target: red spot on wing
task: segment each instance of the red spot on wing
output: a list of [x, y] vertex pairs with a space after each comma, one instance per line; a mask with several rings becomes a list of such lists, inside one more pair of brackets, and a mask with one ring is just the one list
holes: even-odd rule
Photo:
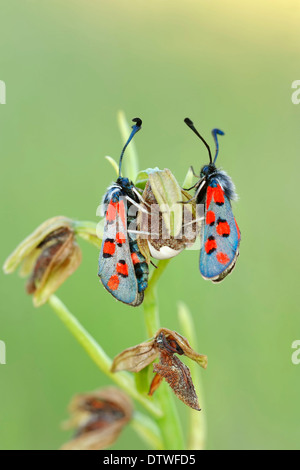
[[119, 231], [116, 235], [116, 243], [118, 244], [122, 244], [126, 242], [126, 238], [124, 233], [120, 232]]
[[211, 187], [213, 186], [209, 186], [207, 187], [206, 200], [206, 209], [207, 211], [209, 207], [212, 199], [213, 193], [215, 188]]
[[117, 290], [119, 286], [119, 279], [118, 275], [112, 275], [109, 280], [107, 286], [108, 284], [109, 289], [113, 291]]
[[219, 263], [224, 264], [224, 265], [228, 263], [230, 260], [228, 256], [226, 256], [228, 255], [222, 252], [218, 252], [220, 253], [217, 253], [216, 257]]
[[103, 253], [105, 254], [112, 255], [110, 256], [114, 255], [115, 251], [116, 248], [114, 243], [110, 241], [105, 241], [103, 248]]
[[132, 261], [134, 265], [135, 265], [141, 262], [137, 254], [138, 253], [132, 253], [131, 256]]
[[205, 244], [205, 250], [207, 254], [210, 254], [217, 249], [217, 241], [216, 243], [215, 239], [208, 239]]
[[213, 189], [213, 198], [215, 203], [220, 205], [224, 204], [225, 201], [224, 196], [224, 192], [221, 187], [222, 186], [218, 185], [214, 188]]
[[110, 201], [110, 202], [107, 208], [106, 215], [106, 219], [108, 223], [112, 223], [116, 218], [117, 208], [118, 203]]
[[120, 200], [117, 206], [117, 210], [121, 219], [123, 226], [126, 230], [127, 225], [126, 222], [126, 214], [124, 202], [123, 200]]
[[238, 236], [238, 240], [242, 239], [241, 238], [241, 233], [238, 225], [235, 218], [234, 219], [236, 225]]
[[209, 225], [213, 225], [215, 221], [216, 217], [214, 212], [212, 211], [208, 211], [206, 217], [206, 224]]
[[123, 263], [117, 263], [116, 269], [117, 273], [123, 276], [128, 276], [128, 265]]
[[227, 221], [219, 221], [216, 228], [217, 233], [221, 236], [229, 236], [230, 234], [230, 227]]

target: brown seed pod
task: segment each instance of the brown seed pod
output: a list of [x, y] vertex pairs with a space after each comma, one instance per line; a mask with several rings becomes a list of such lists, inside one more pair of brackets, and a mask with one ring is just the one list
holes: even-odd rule
[[176, 256], [183, 250], [188, 247], [193, 245], [199, 232], [199, 225], [196, 221], [196, 214], [195, 203], [185, 204], [189, 201], [190, 197], [185, 191], [181, 189], [174, 176], [169, 169], [151, 171], [143, 193], [143, 201], [141, 205], [143, 209], [138, 214], [138, 225], [140, 233], [138, 237], [139, 248], [144, 252], [148, 252], [153, 258], [160, 259], [166, 259]]
[[73, 398], [69, 406], [69, 410], [71, 414], [71, 420], [63, 426], [76, 429], [75, 435], [73, 439], [62, 446], [60, 450], [97, 450], [104, 449], [112, 445], [117, 439], [120, 433], [130, 420], [132, 415], [133, 409], [131, 401], [128, 396], [118, 389], [114, 387], [109, 387], [92, 392], [78, 395]]
[[156, 334], [154, 338], [148, 341], [127, 349], [122, 352], [114, 359], [111, 370], [114, 372], [125, 370], [133, 372], [138, 372], [159, 358], [159, 363], [153, 363], [153, 370], [156, 374], [151, 384], [149, 394], [152, 395], [157, 390], [164, 377], [179, 399], [192, 408], [200, 410], [199, 404], [190, 373], [188, 367], [180, 361], [175, 354], [184, 355], [196, 362], [206, 370], [207, 364], [207, 357], [196, 352], [192, 349], [187, 339], [176, 332], [162, 327]]

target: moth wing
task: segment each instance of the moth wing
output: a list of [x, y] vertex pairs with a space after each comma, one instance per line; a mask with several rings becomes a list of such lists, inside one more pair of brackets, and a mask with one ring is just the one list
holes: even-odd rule
[[[104, 230], [104, 234], [99, 259], [99, 268], [98, 275], [105, 288], [118, 300], [130, 305], [137, 306], [141, 304], [143, 300], [143, 293], [138, 293], [138, 285], [132, 260], [131, 255], [126, 227], [127, 217], [123, 200], [117, 202], [109, 201], [106, 213], [106, 222]], [[108, 220], [107, 213], [114, 214], [114, 220]]]
[[189, 368], [179, 360], [179, 358], [174, 355], [168, 355], [167, 360], [163, 358], [163, 355], [160, 355], [160, 363], [153, 363], [153, 370], [156, 374], [151, 384], [149, 394], [153, 394], [160, 384], [162, 376], [165, 379], [179, 399], [192, 408], [200, 411], [200, 408], [197, 395], [194, 387]]
[[200, 271], [203, 277], [214, 282], [220, 282], [231, 272], [234, 267], [239, 254], [240, 232], [235, 219], [233, 215], [230, 201], [217, 181], [213, 180], [208, 187], [205, 202], [205, 216], [202, 245], [200, 256]]

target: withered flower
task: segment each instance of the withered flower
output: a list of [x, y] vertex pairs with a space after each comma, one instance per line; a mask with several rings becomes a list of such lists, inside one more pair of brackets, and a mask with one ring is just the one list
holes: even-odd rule
[[187, 405], [196, 410], [200, 411], [198, 400], [188, 367], [181, 362], [174, 354], [176, 353], [182, 355], [183, 351], [173, 338], [167, 338], [162, 331], [156, 339], [156, 344], [159, 351], [159, 363], [154, 363], [153, 370], [156, 374], [150, 386], [149, 396], [151, 396], [158, 387], [163, 379], [164, 378], [170, 386], [179, 399], [183, 401]]
[[139, 212], [138, 217], [138, 224], [141, 235], [138, 236], [138, 241], [141, 251], [147, 254], [147, 250], [155, 259], [165, 259], [173, 257], [177, 255], [186, 248], [193, 245], [199, 231], [199, 227], [196, 221], [196, 213], [195, 202], [188, 203], [191, 198], [191, 196], [181, 188], [170, 170], [168, 169], [160, 170], [156, 169], [149, 172], [148, 179], [143, 194], [143, 201], [141, 204], [144, 210]]
[[117, 439], [124, 426], [130, 421], [132, 415], [133, 409], [131, 401], [128, 396], [115, 387], [108, 387], [88, 393], [77, 395], [73, 398], [69, 406], [69, 411], [71, 415], [70, 421], [65, 424], [64, 428], [75, 428], [76, 432], [74, 438], [62, 446], [60, 450], [97, 450], [104, 449], [112, 445]]
[[114, 372], [125, 370], [133, 372], [139, 372], [159, 357], [159, 363], [153, 363], [153, 370], [156, 374], [151, 384], [150, 388], [149, 395], [153, 394], [160, 384], [164, 377], [172, 389], [179, 399], [192, 408], [200, 410], [197, 397], [188, 367], [181, 362], [175, 354], [184, 355], [195, 361], [206, 370], [207, 364], [207, 356], [199, 354], [192, 349], [187, 339], [182, 336], [178, 333], [162, 327], [156, 334], [154, 338], [148, 341], [127, 349], [114, 358], [111, 371]]
[[39, 306], [45, 303], [49, 298], [58, 288], [77, 268], [81, 261], [81, 251], [75, 240], [75, 234], [72, 220], [65, 217], [59, 216], [48, 220], [40, 226], [19, 245], [6, 261], [3, 267], [5, 273], [10, 273], [14, 271], [21, 265], [20, 274], [23, 277], [30, 276], [26, 286], [27, 293], [33, 295], [33, 302], [35, 306]]

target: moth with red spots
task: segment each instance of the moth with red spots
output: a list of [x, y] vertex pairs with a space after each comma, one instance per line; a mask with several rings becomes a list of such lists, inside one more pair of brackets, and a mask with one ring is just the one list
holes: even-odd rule
[[193, 122], [188, 117], [184, 121], [202, 141], [205, 145], [208, 151], [210, 160], [208, 165], [203, 166], [200, 173], [200, 178], [196, 185], [189, 189], [195, 188], [195, 194], [196, 204], [204, 204], [204, 222], [202, 232], [202, 240], [200, 256], [200, 271], [203, 278], [216, 282], [222, 281], [234, 268], [239, 252], [239, 246], [241, 237], [240, 231], [232, 212], [231, 201], [237, 199], [234, 185], [230, 177], [222, 170], [216, 168], [215, 164], [218, 154], [219, 148], [217, 135], [225, 135], [220, 129], [213, 129], [212, 133], [216, 146], [216, 151], [214, 161], [212, 158], [210, 147], [194, 126]]
[[99, 260], [99, 268], [98, 275], [105, 288], [118, 300], [133, 306], [137, 306], [142, 303], [144, 296], [144, 291], [147, 287], [149, 270], [148, 265], [138, 246], [135, 232], [128, 230], [129, 225], [137, 218], [131, 209], [133, 206], [139, 207], [141, 196], [131, 181], [127, 178], [121, 177], [121, 166], [124, 153], [126, 148], [134, 136], [141, 128], [142, 120], [138, 118], [132, 119], [136, 124], [132, 127], [132, 131], [122, 151], [119, 164], [119, 176], [116, 182], [109, 187], [103, 199], [103, 203], [105, 207], [105, 223], [103, 240]]

